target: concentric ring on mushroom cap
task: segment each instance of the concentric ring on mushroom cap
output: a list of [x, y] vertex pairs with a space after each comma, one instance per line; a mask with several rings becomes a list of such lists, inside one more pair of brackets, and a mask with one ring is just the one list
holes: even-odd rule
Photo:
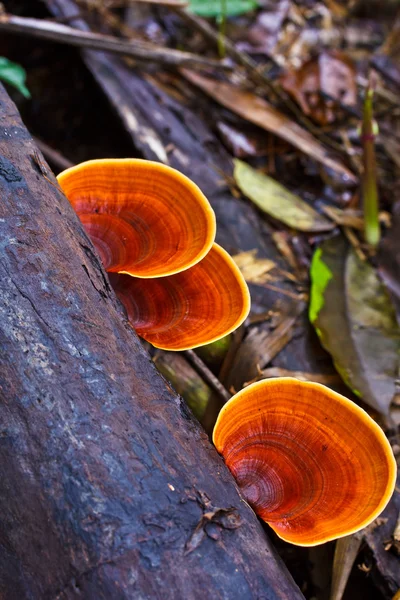
[[196, 264], [208, 253], [215, 239], [216, 225], [214, 213], [208, 201], [196, 184], [175, 169], [160, 163], [138, 159], [101, 159], [84, 162], [59, 174], [58, 182], [82, 221], [86, 230], [100, 254], [105, 267], [109, 271], [127, 271], [136, 277], [144, 278], [161, 277], [180, 272]]
[[137, 279], [128, 275], [112, 274], [110, 278], [111, 284], [126, 309], [128, 318], [138, 334], [156, 347], [169, 350], [184, 350], [200, 346], [221, 338], [237, 328], [247, 317], [250, 307], [250, 298], [248, 288], [240, 271], [230, 255], [215, 243], [211, 250], [203, 260], [184, 272], [167, 277], [155, 279]]
[[354, 533], [372, 522], [386, 506], [393, 492], [397, 469], [390, 445], [383, 432], [364, 410], [349, 400], [320, 384], [300, 381], [292, 378], [277, 378], [252, 384], [235, 395], [221, 410], [214, 429], [213, 442], [238, 482], [243, 495], [259, 516], [268, 523], [283, 540], [302, 546], [312, 546]]

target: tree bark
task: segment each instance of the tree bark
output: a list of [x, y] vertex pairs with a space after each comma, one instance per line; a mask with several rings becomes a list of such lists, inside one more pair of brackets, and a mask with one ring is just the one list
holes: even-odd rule
[[0, 598], [7, 600], [162, 598], [279, 599], [301, 599], [301, 594], [275, 552], [256, 517], [240, 496], [229, 473], [186, 407], [156, 371], [124, 317], [96, 254], [46, 164], [41, 159], [12, 102], [0, 85], [0, 468]]

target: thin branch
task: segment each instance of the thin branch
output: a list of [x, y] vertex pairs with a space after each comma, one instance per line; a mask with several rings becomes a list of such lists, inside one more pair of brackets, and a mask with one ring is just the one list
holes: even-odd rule
[[49, 146], [48, 144], [37, 138], [33, 138], [35, 143], [47, 160], [51, 162], [55, 166], [61, 170], [65, 170], [73, 166], [73, 162], [72, 162], [64, 156], [58, 151]]
[[201, 359], [197, 356], [193, 350], [188, 350], [184, 352], [185, 356], [190, 363], [201, 376], [208, 385], [220, 396], [224, 403], [228, 401], [231, 397], [231, 395], [226, 389], [215, 375], [208, 368]]
[[170, 7], [175, 7], [184, 8], [188, 6], [188, 2], [183, 0], [109, 0], [107, 4], [107, 8], [121, 8], [133, 6], [136, 3], [143, 3], [160, 5]]
[[139, 60], [155, 62], [169, 66], [178, 66], [207, 67], [229, 69], [232, 68], [222, 61], [208, 59], [195, 54], [162, 47], [146, 42], [136, 42], [122, 40], [113, 36], [81, 31], [63, 24], [31, 18], [27, 18], [6, 14], [0, 14], [0, 31], [19, 34], [71, 45], [79, 47], [110, 52], [121, 55], [129, 56]]

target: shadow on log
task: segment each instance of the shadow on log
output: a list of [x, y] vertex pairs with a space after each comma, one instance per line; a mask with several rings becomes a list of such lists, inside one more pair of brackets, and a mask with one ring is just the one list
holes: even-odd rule
[[31, 139], [15, 108], [0, 85], [0, 456], [0, 597], [7, 600], [84, 598], [96, 600], [133, 598], [192, 599], [301, 599], [301, 594], [275, 552], [256, 517], [239, 496], [231, 476], [180, 398], [176, 396], [156, 371], [131, 328], [127, 324], [98, 259], [73, 212], [45, 163], [41, 164]]

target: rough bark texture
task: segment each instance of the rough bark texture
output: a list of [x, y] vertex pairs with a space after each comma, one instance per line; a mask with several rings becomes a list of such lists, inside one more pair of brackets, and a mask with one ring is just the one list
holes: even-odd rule
[[0, 88], [0, 462], [0, 597], [6, 600], [83, 598], [88, 599], [152, 598], [295, 599], [303, 597], [275, 553], [253, 513], [241, 499], [229, 473], [188, 410], [158, 374], [124, 318], [96, 255], [66, 199], [57, 189], [53, 175], [38, 163], [33, 143], [14, 106]]

